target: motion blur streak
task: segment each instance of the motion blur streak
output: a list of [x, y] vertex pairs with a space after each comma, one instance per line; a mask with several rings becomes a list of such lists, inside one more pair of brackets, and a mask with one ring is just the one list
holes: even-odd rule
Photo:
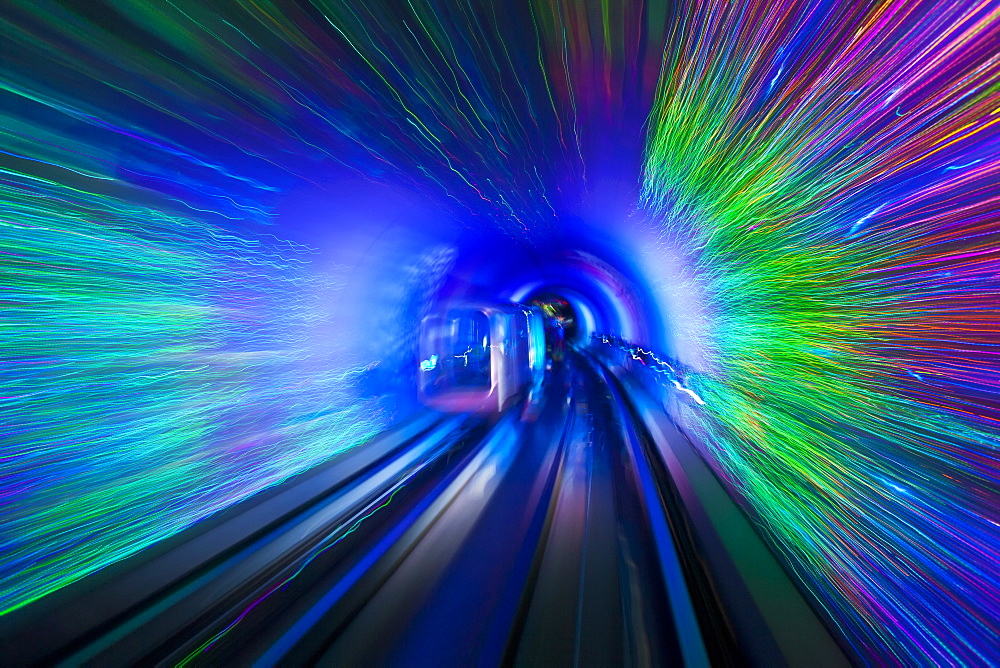
[[869, 6], [853, 3], [736, 3], [705, 18], [695, 7], [683, 8], [668, 42], [647, 151], [644, 204], [662, 244], [678, 248], [687, 277], [699, 286], [714, 334], [704, 341], [707, 372], [695, 383], [709, 410], [685, 411], [684, 423], [702, 432], [714, 458], [791, 555], [798, 573], [858, 645], [894, 653], [896, 661], [924, 655], [932, 662], [982, 663], [1000, 627], [990, 592], [1000, 589], [996, 458], [1000, 420], [997, 368], [1000, 281], [998, 137], [1000, 6], [995, 3], [899, 3]]
[[[440, 0], [161, 0], [7, 0], [0, 9], [0, 567], [0, 619], [338, 457], [416, 412], [417, 324], [440, 300], [508, 300], [563, 289], [587, 322], [577, 347], [627, 351], [624, 363], [660, 399], [756, 525], [853, 659], [873, 663], [980, 665], [997, 659], [1000, 577], [1000, 391], [1000, 4], [995, 0], [770, 1]], [[520, 431], [519, 443], [551, 441], [558, 454], [518, 454], [486, 439], [496, 479], [479, 472], [480, 499], [463, 492], [469, 517], [447, 520], [473, 536], [472, 517], [491, 517], [490, 498], [511, 498], [503, 472], [538, 467], [542, 488], [553, 462], [585, 472], [598, 494], [611, 495], [620, 462], [581, 446], [580, 416], [562, 432], [548, 415]], [[527, 624], [516, 647], [489, 635], [476, 647], [496, 660], [531, 657], [538, 618], [565, 584], [553, 575], [534, 601], [496, 602]], [[700, 653], [637, 633], [607, 642], [661, 658]], [[556, 545], [610, 559], [574, 534], [576, 506], [566, 500]], [[657, 582], [636, 578], [613, 586], [649, 589], [642, 605], [666, 610]], [[424, 516], [397, 498], [370, 518]], [[588, 371], [572, 397], [604, 397]], [[308, 656], [333, 656], [343, 649], [316, 640]], [[408, 635], [387, 651], [419, 650], [423, 639]], [[530, 548], [541, 536], [528, 519], [518, 533]], [[400, 473], [401, 496], [424, 498]], [[509, 572], [528, 582], [512, 552]], [[473, 558], [444, 541], [458, 563]], [[640, 501], [615, 497], [626, 510]]]
[[8, 174], [4, 185], [4, 338], [2, 415], [4, 476], [4, 569], [3, 598], [5, 611], [117, 560], [259, 490], [306, 469], [377, 431], [386, 420], [375, 399], [358, 400], [350, 382], [350, 357], [319, 349], [309, 338], [320, 304], [342, 288], [342, 278], [306, 272], [310, 252], [297, 244], [268, 244], [233, 236], [183, 217], [75, 190], [49, 181]]

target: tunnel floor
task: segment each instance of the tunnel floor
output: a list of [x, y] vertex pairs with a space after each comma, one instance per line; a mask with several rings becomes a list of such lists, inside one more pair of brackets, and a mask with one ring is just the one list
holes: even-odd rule
[[518, 405], [496, 420], [425, 413], [320, 467], [165, 542], [161, 547], [15, 618], [18, 662], [105, 665], [587, 665], [710, 665], [781, 654], [774, 647], [748, 648], [712, 590], [719, 585], [695, 563], [704, 543], [683, 545], [688, 523], [664, 464], [651, 454], [653, 440], [620, 381], [594, 360], [576, 352], [549, 373], [541, 398], [528, 407]]

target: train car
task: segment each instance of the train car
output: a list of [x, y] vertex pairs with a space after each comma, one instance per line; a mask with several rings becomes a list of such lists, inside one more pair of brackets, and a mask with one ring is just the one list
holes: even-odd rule
[[446, 308], [422, 319], [420, 335], [420, 366], [418, 372], [418, 396], [425, 405], [445, 412], [498, 413], [540, 387], [545, 369], [545, 339], [543, 317], [538, 308], [512, 304], [470, 304]]

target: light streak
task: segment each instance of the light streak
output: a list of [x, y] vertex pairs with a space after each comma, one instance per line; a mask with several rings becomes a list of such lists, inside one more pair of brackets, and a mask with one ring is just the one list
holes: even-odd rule
[[[705, 318], [707, 372], [698, 374], [698, 391], [707, 404], [680, 416], [687, 430], [705, 442], [705, 453], [746, 500], [819, 607], [828, 612], [863, 662], [875, 664], [985, 665], [996, 661], [1000, 620], [1000, 536], [996, 529], [1000, 472], [993, 443], [1000, 428], [1000, 392], [997, 380], [1000, 322], [1000, 156], [995, 112], [1000, 104], [1000, 7], [996, 3], [887, 1], [874, 3], [822, 2], [681, 3], [667, 46], [647, 147], [643, 214], [681, 260], [690, 293], [706, 296], [699, 312], [667, 314], [677, 319]], [[769, 73], [779, 59], [785, 69], [781, 79]]]
[[4, 613], [121, 559], [263, 489], [311, 467], [378, 431], [387, 421], [375, 401], [358, 401], [348, 380], [353, 361], [344, 356], [334, 365], [307, 334], [321, 302], [337, 291], [336, 278], [309, 270], [310, 248], [233, 235], [183, 216], [8, 171], [0, 184], [3, 217], [0, 221], [0, 338], [0, 447], [4, 488], [0, 540], [4, 545], [0, 608]]
[[594, 333], [591, 338], [600, 340], [602, 344], [608, 345], [628, 354], [631, 359], [639, 362], [646, 368], [654, 373], [665, 377], [670, 386], [688, 396], [697, 404], [702, 406], [706, 403], [700, 394], [688, 386], [684, 380], [690, 372], [681, 371], [681, 366], [677, 361], [670, 362], [652, 351], [627, 342], [615, 335]]
[[[384, 422], [376, 402], [357, 402], [347, 379], [372, 361], [342, 358], [316, 363], [304, 332], [323, 317], [312, 296], [343, 280], [316, 273], [312, 250], [266, 238], [288, 193], [336, 182], [338, 170], [440, 199], [462, 223], [544, 243], [553, 229], [572, 239], [576, 212], [601, 170], [631, 182], [629, 146], [646, 141], [638, 216], [654, 230], [653, 262], [673, 263], [699, 313], [664, 313], [698, 334], [699, 372], [668, 382], [685, 395], [680, 420], [707, 443], [706, 454], [744, 497], [819, 608], [828, 612], [862, 661], [877, 664], [983, 665], [996, 661], [1000, 581], [997, 367], [1000, 291], [1000, 159], [1000, 8], [995, 1], [924, 0], [637, 3], [596, 0], [529, 0], [524, 3], [347, 1], [207, 3], [66, 3], [11, 0], [4, 4], [0, 195], [0, 452], [3, 458], [3, 612], [47, 593], [345, 448]], [[637, 345], [634, 354], [662, 379], [689, 365]], [[412, 344], [386, 334], [388, 356]]]

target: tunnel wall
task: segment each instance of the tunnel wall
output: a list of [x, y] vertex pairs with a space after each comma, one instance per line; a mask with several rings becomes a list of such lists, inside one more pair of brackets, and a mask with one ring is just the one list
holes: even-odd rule
[[[817, 606], [828, 610], [859, 659], [875, 663], [986, 663], [996, 649], [998, 576], [996, 335], [998, 318], [997, 9], [963, 2], [603, 3], [596, 0], [527, 1], [496, 12], [495, 3], [412, 2], [150, 3], [122, 2], [8, 2], [3, 5], [3, 256], [2, 420], [4, 583], [0, 612], [23, 604], [355, 443], [412, 407], [402, 372], [412, 360], [414, 323], [441, 292], [503, 298], [531, 280], [569, 281], [618, 327], [683, 366], [704, 405], [678, 402], [674, 417], [705, 445], [703, 453], [741, 492]], [[617, 315], [605, 287], [582, 279], [602, 262], [629, 279], [635, 321]], [[557, 262], [580, 251], [594, 262]]]

